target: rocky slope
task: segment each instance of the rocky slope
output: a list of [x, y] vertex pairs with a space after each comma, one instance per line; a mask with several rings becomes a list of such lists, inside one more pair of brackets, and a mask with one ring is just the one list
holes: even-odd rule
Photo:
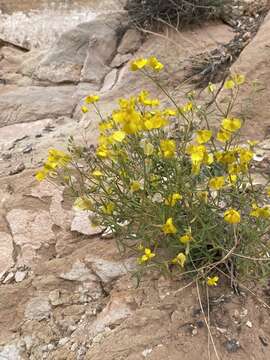
[[[97, 18], [93, 21], [84, 23], [64, 33], [51, 49], [33, 49], [27, 52], [6, 44], [0, 48], [0, 277], [0, 359], [18, 360], [25, 359], [37, 360], [41, 359], [142, 360], [146, 358], [151, 360], [208, 359], [206, 326], [198, 303], [197, 288], [182, 281], [169, 281], [153, 274], [143, 280], [138, 290], [130, 274], [136, 263], [128, 254], [121, 258], [112, 239], [105, 238], [88, 224], [87, 214], [72, 210], [61, 189], [47, 183], [37, 184], [33, 176], [35, 170], [41, 163], [49, 147], [64, 147], [68, 136], [72, 134], [78, 139], [87, 138], [90, 143], [95, 144], [97, 119], [95, 113], [81, 114], [80, 105], [84, 97], [90, 93], [97, 92], [101, 95], [101, 109], [105, 114], [113, 108], [116, 98], [138, 92], [143, 86], [161, 97], [158, 90], [136, 74], [129, 73], [129, 62], [132, 57], [156, 54], [166, 65], [166, 70], [173, 80], [169, 83], [170, 89], [180, 101], [184, 94], [193, 85], [177, 86], [186, 76], [186, 64], [190, 58], [228, 42], [235, 36], [231, 27], [222, 23], [209, 24], [180, 33], [171, 32], [145, 37], [136, 30], [128, 28], [125, 13], [121, 12]], [[268, 360], [270, 355], [269, 307], [266, 302], [261, 303], [247, 291], [240, 296], [226, 293], [221, 288], [211, 293], [211, 325], [220, 359], [245, 359]], [[245, 110], [247, 115], [247, 134], [253, 138], [268, 136], [269, 58], [270, 40], [268, 36], [270, 20], [269, 14], [257, 34], [232, 67], [245, 73], [249, 80], [244, 89], [241, 104], [248, 103], [253, 91], [252, 83], [257, 82], [257, 91], [254, 96], [251, 109]], [[266, 140], [264, 147], [266, 167], [268, 146]], [[261, 293], [261, 299], [269, 300]]]

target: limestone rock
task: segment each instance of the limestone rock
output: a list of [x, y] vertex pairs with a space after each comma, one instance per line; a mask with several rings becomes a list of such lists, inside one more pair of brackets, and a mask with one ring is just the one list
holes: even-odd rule
[[105, 92], [111, 90], [114, 86], [116, 84], [118, 71], [116, 70], [118, 69], [113, 69], [113, 70], [109, 72], [106, 76], [104, 80], [103, 86], [101, 90], [103, 92]]
[[14, 265], [13, 254], [13, 243], [12, 238], [9, 234], [2, 232], [0, 232], [0, 277]]
[[40, 120], [48, 118], [56, 118], [62, 116], [70, 116], [72, 113], [77, 101], [73, 96], [75, 87], [71, 86], [59, 87], [46, 87], [44, 88], [36, 86], [25, 87], [15, 88], [17, 89], [11, 88], [0, 95], [0, 127], [7, 125]]

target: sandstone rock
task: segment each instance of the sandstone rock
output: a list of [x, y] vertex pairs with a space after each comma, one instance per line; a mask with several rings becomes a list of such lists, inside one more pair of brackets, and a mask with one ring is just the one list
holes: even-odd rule
[[0, 101], [0, 127], [18, 123], [35, 121], [50, 118], [56, 118], [62, 116], [70, 116], [72, 113], [77, 101], [73, 96], [75, 87], [71, 86], [59, 87], [46, 87], [44, 88], [32, 86], [31, 87], [12, 89], [1, 94]]
[[121, 27], [121, 21], [123, 18], [118, 15], [114, 15], [109, 18], [101, 18], [92, 23], [92, 27], [90, 30], [90, 36], [86, 59], [82, 70], [81, 77], [80, 81], [86, 81], [94, 83], [100, 83], [104, 77], [110, 70], [109, 66], [116, 51], [118, 43], [118, 40], [121, 35], [122, 30]]
[[51, 311], [51, 307], [48, 300], [42, 296], [41, 296], [33, 298], [29, 301], [26, 307], [25, 312], [25, 318], [29, 320], [38, 320], [38, 321], [49, 318]]
[[118, 48], [118, 53], [124, 55], [122, 54], [132, 53], [136, 52], [139, 48], [140, 47], [142, 42], [142, 38], [141, 34], [138, 30], [134, 29], [128, 29], [123, 38]]
[[0, 278], [1, 278], [3, 274], [7, 271], [14, 265], [13, 254], [13, 242], [12, 238], [9, 234], [2, 232], [0, 232]]
[[7, 220], [11, 229], [14, 241], [16, 245], [20, 247], [21, 250], [20, 255], [18, 260], [20, 265], [30, 265], [36, 258], [36, 251], [43, 246], [47, 246], [50, 244], [55, 242], [55, 236], [52, 230], [53, 223], [51, 219], [50, 214], [46, 211], [42, 210], [38, 211], [34, 211], [19, 209], [12, 209], [7, 215]]
[[99, 234], [103, 230], [99, 227], [96, 227], [92, 226], [89, 218], [92, 214], [92, 212], [91, 211], [87, 211], [75, 210], [74, 212], [75, 214], [71, 224], [71, 231], [75, 231], [85, 235], [89, 235], [90, 236]]
[[270, 14], [268, 14], [257, 34], [247, 47], [246, 47], [232, 67], [231, 72], [244, 74], [246, 77], [246, 82], [242, 87], [237, 102], [236, 114], [240, 117], [245, 117], [245, 124], [242, 130], [243, 134], [248, 138], [253, 139], [262, 139], [270, 134], [270, 120], [269, 116], [270, 110], [270, 105], [269, 101], [262, 101], [262, 99], [268, 99], [270, 95], [269, 85], [270, 79], [270, 73], [269, 69], [270, 63], [270, 39], [267, 35], [270, 31]]
[[114, 15], [100, 17], [91, 22], [80, 24], [76, 28], [64, 33], [49, 52], [41, 61], [36, 68], [33, 76], [40, 80], [53, 82], [54, 83], [87, 81], [99, 83], [108, 71], [108, 66], [116, 49], [118, 38], [118, 30], [120, 26], [121, 17]]

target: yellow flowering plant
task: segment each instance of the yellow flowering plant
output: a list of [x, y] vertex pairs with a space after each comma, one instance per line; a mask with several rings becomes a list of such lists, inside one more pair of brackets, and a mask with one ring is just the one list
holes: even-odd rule
[[217, 286], [219, 278], [217, 274], [220, 269], [235, 277], [248, 276], [258, 279], [265, 278], [270, 270], [268, 233], [270, 222], [270, 187], [253, 185], [255, 142], [241, 143], [240, 131], [245, 121], [232, 114], [239, 90], [245, 81], [244, 75], [233, 75], [224, 85], [224, 91], [229, 101], [217, 103], [217, 91], [215, 85], [209, 83], [208, 90], [220, 128], [210, 127], [210, 119], [213, 113], [208, 101], [199, 106], [193, 93], [188, 94], [186, 102], [180, 104], [158, 82], [156, 76], [164, 67], [155, 57], [135, 59], [131, 64], [131, 71], [137, 71], [155, 82], [171, 102], [171, 107], [163, 107], [158, 99], [152, 98], [145, 89], [132, 97], [119, 99], [118, 106], [111, 114], [105, 115], [98, 106], [99, 96], [90, 94], [82, 107], [82, 112], [88, 112], [92, 107], [100, 116], [98, 143], [94, 152], [70, 137], [67, 153], [52, 149], [44, 166], [36, 175], [39, 181], [49, 178], [64, 184], [74, 197], [74, 206], [83, 210], [91, 211], [91, 222], [114, 235], [121, 250], [130, 249], [138, 258], [138, 275], [148, 268], [203, 277], [209, 286]]

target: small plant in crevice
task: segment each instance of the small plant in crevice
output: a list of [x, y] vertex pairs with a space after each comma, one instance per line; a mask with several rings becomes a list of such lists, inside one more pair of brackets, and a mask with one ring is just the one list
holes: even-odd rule
[[180, 105], [158, 81], [158, 73], [163, 70], [163, 65], [154, 57], [133, 60], [130, 71], [137, 71], [155, 83], [171, 101], [171, 107], [162, 106], [159, 100], [151, 97], [147, 91], [143, 90], [135, 96], [119, 99], [118, 107], [110, 114], [104, 115], [99, 105], [99, 95], [87, 96], [81, 111], [88, 112], [91, 105], [100, 117], [98, 145], [94, 151], [70, 138], [67, 152], [51, 149], [43, 168], [35, 175], [39, 181], [46, 179], [64, 184], [74, 197], [74, 206], [89, 212], [92, 224], [105, 229], [114, 235], [120, 250], [130, 249], [138, 258], [137, 276], [151, 269], [169, 274], [174, 273], [202, 280], [210, 286], [218, 285], [219, 271], [226, 272], [234, 282], [244, 277], [264, 281], [269, 275], [270, 271], [268, 234], [270, 222], [270, 187], [254, 185], [252, 170], [256, 141], [241, 142], [240, 131], [245, 121], [232, 115], [237, 98], [246, 77], [238, 74], [232, 75], [224, 84], [225, 101], [217, 102], [215, 85], [209, 83], [208, 90], [220, 128], [216, 131], [209, 119], [213, 117], [213, 109], [208, 107], [209, 101], [199, 105], [194, 92], [189, 93], [185, 102]]

